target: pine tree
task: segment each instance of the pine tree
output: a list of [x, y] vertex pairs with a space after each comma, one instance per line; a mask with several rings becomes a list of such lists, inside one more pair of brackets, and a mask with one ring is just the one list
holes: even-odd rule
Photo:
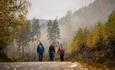
[[39, 19], [37, 19], [33, 18], [32, 23], [32, 30], [33, 34], [32, 32], [33, 36], [37, 35], [38, 38], [40, 38], [41, 32], [40, 33], [40, 28]]
[[51, 20], [49, 20], [47, 26], [48, 26], [47, 33], [48, 31], [48, 36], [47, 34], [48, 37], [49, 42], [50, 40], [50, 44], [53, 40], [53, 35], [52, 28], [52, 24], [53, 24]]
[[58, 23], [59, 22], [55, 19], [54, 21], [49, 20], [48, 25], [48, 38], [50, 41], [50, 43], [54, 44], [56, 47], [58, 45], [60, 37], [60, 31]]
[[60, 31], [58, 23], [59, 22], [55, 19], [53, 23], [53, 28], [52, 26], [54, 40], [53, 43], [53, 44], [58, 45], [58, 44], [60, 37]]

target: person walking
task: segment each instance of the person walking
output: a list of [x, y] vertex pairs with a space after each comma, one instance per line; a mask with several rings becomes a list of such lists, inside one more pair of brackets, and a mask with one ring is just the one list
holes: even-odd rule
[[39, 61], [42, 61], [43, 59], [44, 47], [42, 43], [40, 42], [38, 46], [37, 47], [37, 52], [39, 57]]
[[55, 48], [52, 44], [49, 48], [49, 53], [50, 61], [54, 61], [55, 53]]
[[61, 43], [60, 47], [59, 47], [57, 52], [60, 56], [60, 61], [64, 61], [65, 50], [64, 49], [63, 45]]

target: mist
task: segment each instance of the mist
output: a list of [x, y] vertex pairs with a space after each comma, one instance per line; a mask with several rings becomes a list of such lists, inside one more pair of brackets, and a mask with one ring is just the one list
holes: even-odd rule
[[67, 12], [67, 14], [61, 18], [59, 20], [60, 27], [61, 33], [61, 39], [66, 42], [67, 45], [68, 43], [72, 38], [75, 34], [77, 30], [77, 29], [81, 27], [82, 28], [86, 27], [89, 28], [93, 28], [98, 22], [102, 22], [102, 23], [107, 21], [109, 16], [112, 12], [114, 9], [115, 11], [115, 0], [95, 0], [94, 2], [85, 7], [79, 9], [79, 10], [72, 12], [71, 10]]

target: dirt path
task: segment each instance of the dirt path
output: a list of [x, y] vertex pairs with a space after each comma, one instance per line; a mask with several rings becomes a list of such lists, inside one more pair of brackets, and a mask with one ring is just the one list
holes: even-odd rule
[[86, 70], [84, 69], [83, 69], [81, 65], [79, 63], [75, 62], [74, 63], [70, 62], [15, 62], [13, 63], [0, 63], [0, 70]]

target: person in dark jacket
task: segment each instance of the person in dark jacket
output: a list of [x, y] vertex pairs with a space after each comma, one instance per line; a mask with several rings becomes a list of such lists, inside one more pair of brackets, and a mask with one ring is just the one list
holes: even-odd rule
[[54, 61], [55, 53], [55, 48], [52, 44], [49, 48], [49, 53], [50, 61]]
[[44, 49], [43, 43], [42, 45], [41, 41], [37, 47], [37, 52], [39, 57], [39, 61], [42, 61], [43, 57]]
[[64, 61], [65, 50], [64, 49], [63, 45], [61, 43], [60, 47], [59, 47], [57, 52], [60, 56], [60, 60], [63, 61]]

